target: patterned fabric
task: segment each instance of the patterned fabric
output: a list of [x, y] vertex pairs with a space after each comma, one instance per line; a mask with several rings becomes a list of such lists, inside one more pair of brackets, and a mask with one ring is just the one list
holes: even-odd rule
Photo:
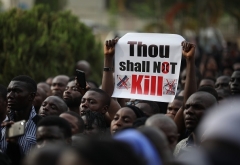
[[[7, 145], [7, 143], [5, 139], [6, 127], [1, 127], [1, 131], [0, 144], [0, 148], [1, 152], [5, 152]], [[3, 122], [5, 122], [9, 121], [9, 119], [7, 115], [5, 119]]]
[[[36, 144], [36, 131], [37, 127], [33, 119], [37, 116], [36, 112], [34, 108], [34, 106], [32, 106], [32, 108], [28, 121], [26, 122], [25, 129], [25, 134], [23, 136], [19, 137], [18, 142], [22, 150], [23, 155], [24, 154], [27, 154], [32, 147]], [[5, 131], [0, 131], [2, 132], [1, 147], [2, 151], [5, 152], [7, 147], [7, 143], [5, 138], [5, 134], [6, 130], [6, 128], [2, 128], [2, 130], [5, 130]], [[10, 120], [13, 121], [14, 119], [14, 114], [12, 113], [10, 113]]]

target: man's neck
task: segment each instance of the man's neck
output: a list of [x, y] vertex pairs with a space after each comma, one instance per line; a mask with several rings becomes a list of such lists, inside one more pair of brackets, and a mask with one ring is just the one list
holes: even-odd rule
[[15, 111], [15, 120], [17, 121], [26, 120], [27, 121], [28, 120], [32, 109], [32, 105], [28, 107], [21, 111]]
[[69, 109], [67, 110], [75, 112], [78, 114], [80, 113], [79, 108], [80, 107], [69, 107]]

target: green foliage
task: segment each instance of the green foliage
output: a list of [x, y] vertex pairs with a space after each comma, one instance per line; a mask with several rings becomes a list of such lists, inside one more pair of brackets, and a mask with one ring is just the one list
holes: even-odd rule
[[0, 14], [0, 27], [1, 31], [0, 36], [0, 65], [2, 68], [0, 71], [0, 83], [6, 85], [7, 85], [14, 76], [22, 74], [29, 75], [37, 81], [45, 80], [48, 77], [55, 76], [59, 74], [65, 74], [71, 76], [75, 73], [74, 71], [75, 63], [79, 60], [88, 60], [92, 66], [93, 74], [91, 78], [99, 82], [101, 78], [102, 62], [102, 47], [100, 43], [96, 41], [94, 36], [91, 30], [83, 24], [79, 22], [78, 18], [74, 16], [69, 12], [51, 12], [50, 9], [43, 6], [35, 6], [32, 10], [24, 11], [23, 10], [15, 9]]
[[35, 4], [37, 5], [41, 5], [39, 4], [49, 6], [51, 10], [56, 11], [58, 11], [64, 9], [67, 4], [67, 0], [35, 0]]

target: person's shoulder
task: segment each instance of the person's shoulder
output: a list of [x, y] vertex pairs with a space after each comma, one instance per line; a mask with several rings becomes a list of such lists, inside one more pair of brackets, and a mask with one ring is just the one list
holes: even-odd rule
[[43, 118], [41, 116], [37, 114], [37, 115], [34, 116], [32, 120], [33, 120], [33, 121], [37, 126], [38, 122]]
[[177, 156], [180, 152], [182, 149], [187, 147], [187, 142], [188, 138], [186, 138], [182, 140], [176, 145], [174, 152], [174, 156]]

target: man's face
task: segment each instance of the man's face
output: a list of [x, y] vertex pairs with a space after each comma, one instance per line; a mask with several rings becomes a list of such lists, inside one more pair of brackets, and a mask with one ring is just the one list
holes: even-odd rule
[[68, 106], [69, 107], [79, 107], [79, 104], [80, 106], [82, 96], [81, 96], [80, 92], [78, 92], [76, 85], [74, 81], [72, 81], [68, 83], [65, 90], [63, 94], [63, 99]]
[[102, 113], [106, 113], [106, 109], [105, 108], [106, 106], [104, 105], [102, 95], [94, 91], [87, 91], [83, 97], [82, 98], [80, 106], [80, 110], [81, 116], [84, 112], [85, 111], [90, 109], [92, 111], [96, 111]]
[[62, 131], [58, 126], [41, 126], [37, 128], [36, 138], [37, 144], [37, 148], [41, 148], [48, 144], [53, 144], [66, 143], [66, 140]]
[[232, 95], [233, 94], [240, 94], [240, 71], [234, 71], [232, 75], [229, 83]]
[[189, 97], [187, 101], [185, 106], [184, 115], [185, 125], [188, 130], [193, 131], [194, 131], [201, 119], [207, 107], [207, 100], [204, 99], [204, 95], [199, 93], [195, 93]]
[[222, 89], [229, 90], [230, 89], [229, 86], [230, 77], [226, 76], [221, 76], [217, 78], [215, 85], [215, 87], [216, 91], [218, 89]]
[[131, 109], [127, 107], [124, 107], [119, 110], [118, 110], [113, 119], [111, 123], [111, 129], [110, 127], [111, 134], [115, 134], [118, 131], [124, 128], [128, 127], [132, 127], [133, 123], [136, 119], [137, 118], [135, 114]]
[[167, 116], [170, 116], [168, 117], [174, 118], [177, 112], [181, 107], [183, 103], [182, 101], [175, 99], [174, 98], [173, 102], [169, 103], [167, 109]]
[[52, 115], [57, 116], [62, 112], [61, 107], [58, 100], [57, 100], [56, 96], [49, 96], [49, 97], [45, 99], [40, 108], [39, 113], [40, 116], [44, 117]]
[[34, 99], [33, 105], [34, 105], [36, 111], [38, 111], [40, 108], [43, 102], [46, 98], [46, 94], [44, 93], [43, 88], [42, 90], [39, 86], [37, 89], [36, 95]]
[[58, 76], [53, 79], [51, 87], [52, 95], [56, 96], [60, 96], [58, 97], [62, 98], [64, 90], [65, 90], [67, 83], [68, 80], [67, 79], [60, 76]]
[[66, 113], [62, 113], [59, 117], [63, 118], [68, 121], [71, 127], [71, 129], [72, 135], [79, 133], [78, 120], [77, 118], [71, 115]]
[[11, 81], [7, 89], [8, 92], [7, 95], [8, 109], [16, 111], [20, 111], [23, 110], [31, 104], [32, 104], [33, 100], [35, 96], [35, 94], [30, 92], [27, 88], [27, 84], [25, 82], [17, 81]]

